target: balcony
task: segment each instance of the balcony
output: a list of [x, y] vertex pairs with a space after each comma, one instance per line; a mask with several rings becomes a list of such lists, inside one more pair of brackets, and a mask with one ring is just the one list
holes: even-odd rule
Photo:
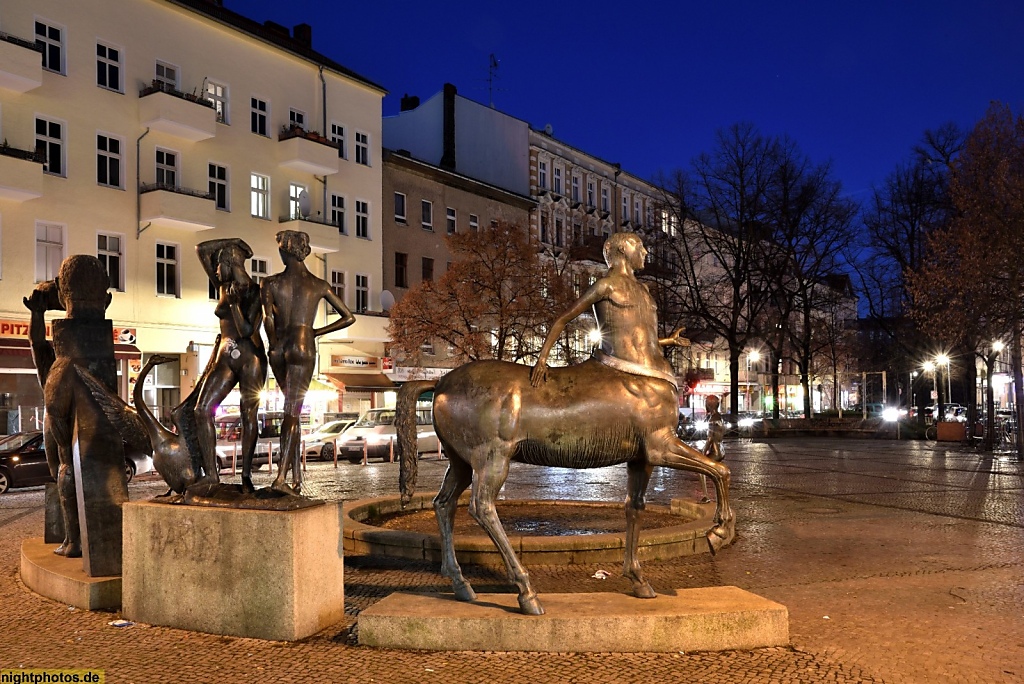
[[575, 240], [570, 250], [570, 258], [575, 261], [592, 261], [596, 263], [604, 263], [603, 248], [606, 237], [602, 235], [587, 235]]
[[176, 90], [159, 81], [153, 81], [151, 85], [140, 91], [139, 110], [139, 118], [142, 126], [193, 142], [197, 142], [214, 137], [216, 132], [217, 113], [210, 101], [198, 96]]
[[148, 184], [140, 186], [140, 220], [164, 227], [191, 232], [197, 232], [215, 228], [217, 212], [213, 194], [205, 192], [160, 184]]
[[340, 169], [338, 145], [318, 133], [295, 126], [284, 126], [279, 136], [278, 159], [280, 165], [301, 172], [324, 176], [338, 173]]
[[44, 155], [36, 152], [17, 149], [8, 145], [4, 142], [0, 147], [0, 200], [7, 200], [19, 202], [37, 198], [42, 196]]
[[35, 89], [42, 85], [42, 60], [41, 49], [31, 42], [5, 33], [0, 32], [0, 88], [22, 93]]
[[316, 254], [321, 254], [337, 252], [340, 248], [340, 228], [335, 224], [312, 217], [285, 217], [280, 218], [281, 229], [305, 232], [309, 237], [311, 251]]

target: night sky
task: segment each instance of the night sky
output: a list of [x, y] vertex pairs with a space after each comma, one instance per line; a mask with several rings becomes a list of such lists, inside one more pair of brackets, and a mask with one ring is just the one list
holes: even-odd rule
[[[303, 22], [313, 25], [313, 48], [390, 90], [384, 101], [384, 116], [396, 114], [405, 92], [426, 99], [451, 81], [462, 94], [541, 127], [552, 124], [555, 137], [646, 178], [687, 165], [696, 154], [712, 148], [716, 130], [741, 121], [753, 123], [765, 133], [791, 136], [815, 162], [831, 161], [847, 193], [860, 200], [904, 159], [925, 130], [952, 121], [969, 128], [983, 115], [991, 99], [1008, 103], [1016, 113], [1024, 113], [1024, 3], [1017, 0], [889, 0], [808, 2], [714, 0], [551, 2], [384, 0], [368, 3], [319, 0], [224, 0], [227, 7], [259, 21], [269, 19], [288, 26]], [[491, 96], [488, 87], [488, 66], [492, 52], [500, 62]]]

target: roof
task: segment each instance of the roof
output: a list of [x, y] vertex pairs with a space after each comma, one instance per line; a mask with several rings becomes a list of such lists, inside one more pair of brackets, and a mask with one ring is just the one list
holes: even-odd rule
[[501, 201], [519, 205], [526, 209], [531, 209], [539, 203], [531, 197], [520, 194], [457, 172], [446, 169], [408, 154], [406, 150], [393, 150], [384, 148], [383, 162], [412, 169], [417, 169], [422, 173], [435, 176], [445, 184]]
[[207, 17], [293, 54], [379, 91], [383, 94], [387, 94], [387, 90], [382, 86], [362, 76], [313, 49], [310, 45], [289, 35], [287, 28], [272, 22], [260, 23], [224, 7], [221, 0], [166, 0], [172, 4], [177, 5]]

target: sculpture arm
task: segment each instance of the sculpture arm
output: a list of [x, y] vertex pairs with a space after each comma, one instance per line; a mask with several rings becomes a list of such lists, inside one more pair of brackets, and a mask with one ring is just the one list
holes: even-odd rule
[[663, 347], [669, 346], [690, 347], [690, 340], [684, 337], [683, 338], [684, 328], [678, 328], [668, 337], [659, 339], [659, 345]]
[[261, 285], [260, 295], [263, 311], [263, 319], [264, 327], [269, 345], [272, 350], [277, 349], [277, 340], [275, 320], [276, 309], [272, 289]]
[[205, 241], [196, 245], [197, 255], [210, 280], [216, 285], [218, 281], [217, 272], [217, 263], [220, 251], [226, 247], [231, 246], [238, 247], [246, 259], [251, 258], [252, 250], [244, 241], [238, 238], [224, 238]]
[[314, 336], [320, 336], [347, 327], [355, 322], [355, 316], [330, 287], [327, 287], [323, 299], [340, 315], [339, 319], [321, 328], [314, 330]]
[[[262, 315], [262, 304], [260, 294], [246, 296], [245, 290], [239, 291], [235, 289], [240, 285], [234, 281], [229, 288], [229, 309], [236, 329], [240, 337], [246, 338], [251, 337], [258, 328]], [[258, 284], [252, 282], [250, 287], [259, 288]]]
[[23, 304], [31, 311], [31, 316], [28, 336], [34, 362], [41, 387], [45, 387], [47, 377], [52, 366], [55, 361], [55, 353], [52, 345], [46, 338], [45, 311], [52, 308], [57, 309], [61, 308], [56, 294], [56, 283], [52, 281], [47, 281], [37, 286], [30, 297], [23, 298]]
[[567, 310], [555, 320], [538, 355], [538, 359], [530, 374], [531, 384], [536, 387], [545, 380], [547, 367], [546, 362], [551, 349], [567, 324], [598, 302], [606, 298], [606, 284], [600, 280], [589, 288], [586, 293]]

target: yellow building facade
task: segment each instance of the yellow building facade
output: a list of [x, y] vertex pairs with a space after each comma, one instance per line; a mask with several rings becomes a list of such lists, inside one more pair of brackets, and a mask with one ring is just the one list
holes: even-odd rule
[[215, 0], [98, 0], [86, 3], [55, 0], [9, 0], [0, 5], [0, 289], [0, 391], [14, 405], [38, 402], [38, 390], [19, 324], [29, 321], [22, 300], [38, 282], [52, 278], [61, 260], [72, 254], [95, 254], [108, 266], [113, 300], [107, 312], [119, 334], [123, 396], [140, 355], [158, 353], [182, 354], [182, 364], [161, 368], [153, 383], [152, 402], [165, 408], [188, 393], [218, 331], [210, 284], [195, 254], [195, 244], [210, 238], [241, 237], [254, 249], [249, 271], [257, 278], [283, 268], [274, 237], [282, 228], [309, 232], [313, 253], [307, 261], [308, 269], [330, 282], [357, 315], [356, 324], [320, 342], [321, 373], [330, 372], [333, 359], [382, 357], [386, 335], [381, 309], [381, 108], [383, 88], [312, 50], [312, 29], [303, 23], [293, 28], [253, 21], [225, 8]]

